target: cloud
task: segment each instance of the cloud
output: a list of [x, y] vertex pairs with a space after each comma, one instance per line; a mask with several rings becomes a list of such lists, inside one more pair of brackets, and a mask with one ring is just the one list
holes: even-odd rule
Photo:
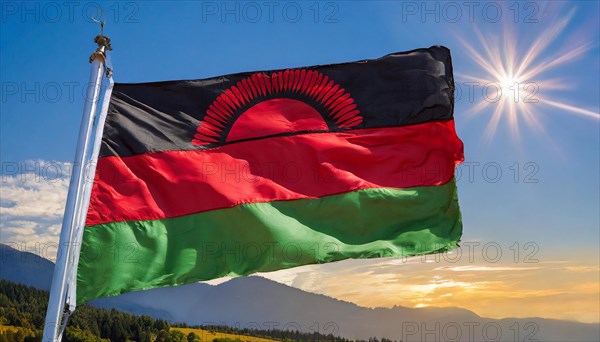
[[19, 249], [39, 254], [50, 259], [54, 259], [55, 255], [43, 255], [44, 251], [50, 250], [56, 252], [55, 248], [50, 249], [46, 248], [49, 244], [57, 245], [69, 183], [70, 164], [61, 162], [38, 161], [14, 163], [3, 163], [0, 196], [0, 242], [7, 244]]

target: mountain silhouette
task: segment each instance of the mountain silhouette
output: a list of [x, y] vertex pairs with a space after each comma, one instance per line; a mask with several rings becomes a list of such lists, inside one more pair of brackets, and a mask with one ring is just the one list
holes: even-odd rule
[[27, 285], [43, 290], [49, 290], [51, 284], [54, 266], [54, 263], [33, 253], [27, 252], [23, 252], [8, 245], [4, 244], [0, 244], [0, 278]]

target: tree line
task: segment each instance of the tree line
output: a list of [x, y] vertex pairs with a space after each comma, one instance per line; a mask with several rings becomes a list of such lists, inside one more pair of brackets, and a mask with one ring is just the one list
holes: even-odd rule
[[[163, 320], [155, 319], [149, 316], [136, 316], [115, 310], [110, 310], [95, 308], [88, 305], [79, 306], [71, 317], [63, 338], [64, 342], [79, 341], [129, 341], [152, 342], [161, 330], [169, 331], [171, 325]], [[41, 341], [42, 332], [49, 294], [48, 292], [5, 280], [0, 280], [0, 325], [19, 327], [19, 329], [4, 329], [0, 335], [0, 341]]]

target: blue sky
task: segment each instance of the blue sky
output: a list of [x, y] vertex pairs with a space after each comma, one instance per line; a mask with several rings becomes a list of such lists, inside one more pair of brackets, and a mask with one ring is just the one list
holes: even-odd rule
[[[567, 25], [543, 51], [536, 63], [587, 43], [587, 49], [576, 58], [541, 74], [539, 78], [556, 80], [566, 89], [538, 88], [543, 98], [579, 106], [598, 115], [600, 74], [599, 23], [599, 1], [559, 2], [480, 2], [470, 8], [462, 1], [450, 6], [443, 2], [345, 1], [305, 2], [153, 2], [76, 2], [66, 5], [55, 2], [2, 2], [0, 44], [2, 94], [0, 127], [2, 174], [11, 174], [15, 163], [33, 160], [72, 162], [89, 68], [88, 58], [94, 47], [92, 40], [100, 28], [88, 21], [101, 3], [107, 21], [106, 34], [112, 38], [114, 77], [117, 82], [138, 82], [202, 78], [243, 71], [292, 67], [376, 58], [389, 53], [443, 44], [451, 49], [457, 85], [467, 81], [458, 75], [486, 75], [459, 40], [465, 41], [479, 51], [484, 51], [475, 33], [477, 29], [493, 44], [494, 37], [501, 38], [506, 30], [515, 34], [511, 41], [520, 57], [562, 18], [574, 13]], [[527, 105], [544, 126], [545, 133], [537, 132], [521, 122], [518, 140], [503, 118], [494, 136], [486, 141], [484, 132], [494, 110], [488, 108], [470, 117], [464, 114], [482, 100], [481, 88], [476, 88], [473, 102], [464, 94], [456, 101], [455, 116], [458, 133], [465, 144], [466, 160], [474, 172], [469, 181], [469, 167], [462, 166], [458, 183], [465, 226], [464, 239], [468, 241], [499, 242], [506, 254], [513, 243], [536, 242], [540, 256], [580, 261], [598, 258], [600, 203], [600, 128], [598, 118], [581, 116], [540, 102]], [[11, 198], [13, 183], [3, 184], [2, 203], [19, 202]], [[10, 217], [2, 222], [5, 235], [16, 239]], [[61, 206], [50, 221], [55, 235]], [[18, 220], [35, 220], [35, 213]]]

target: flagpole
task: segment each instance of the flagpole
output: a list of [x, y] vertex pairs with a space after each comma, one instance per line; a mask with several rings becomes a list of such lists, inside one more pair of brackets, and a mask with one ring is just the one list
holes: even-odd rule
[[73, 240], [73, 232], [85, 200], [83, 196], [85, 183], [85, 172], [89, 155], [91, 138], [94, 134], [93, 125], [101, 88], [106, 55], [106, 50], [110, 50], [110, 38], [104, 37], [102, 33], [93, 40], [98, 44], [98, 48], [90, 57], [91, 68], [82, 117], [74, 162], [63, 219], [58, 249], [43, 332], [43, 341], [48, 342], [60, 341], [62, 336], [62, 329], [65, 325], [68, 317], [69, 309], [65, 310], [65, 306], [68, 288], [66, 280], [69, 273], [69, 267], [74, 265], [73, 260], [79, 256], [73, 255], [74, 245], [79, 242]]

